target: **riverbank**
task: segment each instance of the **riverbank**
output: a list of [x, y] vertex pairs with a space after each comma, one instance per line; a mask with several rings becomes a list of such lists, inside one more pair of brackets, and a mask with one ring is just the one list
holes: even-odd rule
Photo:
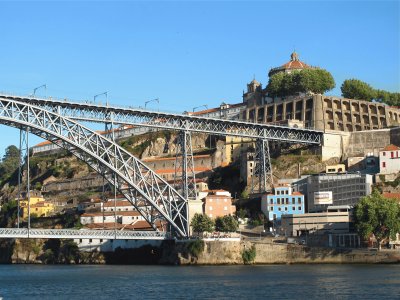
[[53, 249], [49, 257], [49, 248], [43, 248], [46, 242], [45, 240], [4, 240], [0, 241], [0, 263], [7, 264], [135, 264], [158, 265], [231, 265], [254, 264], [369, 264], [400, 263], [400, 250], [350, 249], [311, 247], [301, 245], [281, 243], [275, 243], [268, 239], [252, 240], [212, 240], [204, 241], [200, 240], [186, 241], [164, 241], [160, 247], [147, 245], [136, 249], [118, 249], [114, 252], [81, 252], [71, 246], [68, 248], [61, 246], [58, 255]]
[[242, 241], [238, 242], [220, 241], [204, 242], [204, 249], [197, 255], [192, 255], [188, 252], [184, 243], [177, 243], [171, 253], [164, 252], [162, 263], [171, 263], [181, 265], [216, 265], [239, 264], [245, 263], [243, 256], [244, 252], [254, 248], [254, 260], [247, 263], [262, 264], [349, 264], [353, 263], [362, 264], [391, 263], [400, 263], [400, 251], [396, 250], [388, 250], [374, 251], [366, 249], [341, 249], [314, 247], [309, 247], [301, 245], [270, 243], [272, 242], [260, 240], [258, 241]]

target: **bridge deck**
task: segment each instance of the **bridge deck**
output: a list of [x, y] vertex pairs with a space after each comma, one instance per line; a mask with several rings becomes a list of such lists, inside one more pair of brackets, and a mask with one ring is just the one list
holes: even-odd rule
[[199, 132], [227, 136], [235, 136], [251, 138], [260, 138], [298, 143], [317, 144], [321, 144], [323, 132], [308, 128], [295, 128], [273, 124], [254, 123], [243, 121], [210, 118], [198, 116], [191, 116], [182, 114], [153, 111], [140, 108], [105, 105], [89, 102], [75, 102], [64, 100], [41, 98], [30, 96], [19, 96], [0, 93], [0, 98], [8, 99], [16, 101], [28, 103], [35, 106], [42, 107], [50, 111], [58, 111], [59, 114], [77, 120], [92, 122], [109, 122], [112, 114], [112, 121], [116, 124], [122, 124], [145, 127]]
[[141, 240], [161, 240], [168, 239], [169, 235], [165, 232], [155, 231], [129, 231], [107, 230], [88, 230], [66, 229], [38, 229], [16, 228], [0, 228], [0, 238], [33, 238], [56, 239], [118, 239]]

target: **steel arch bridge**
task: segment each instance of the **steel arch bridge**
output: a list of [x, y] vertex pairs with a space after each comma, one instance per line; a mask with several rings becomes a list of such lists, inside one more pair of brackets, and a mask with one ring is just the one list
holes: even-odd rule
[[99, 173], [125, 197], [141, 214], [152, 226], [154, 230], [158, 230], [156, 223], [167, 225], [170, 232], [176, 236], [187, 237], [189, 232], [187, 199], [183, 198], [180, 194], [163, 179], [150, 169], [138, 159], [109, 139], [72, 120], [61, 115], [30, 104], [7, 99], [0, 99], [0, 124], [18, 128], [28, 128], [31, 133], [52, 142], [69, 151], [82, 160]]
[[[2, 98], [24, 102], [40, 107], [50, 111], [55, 111], [62, 115], [75, 120], [101, 123], [105, 124], [105, 132], [113, 132], [113, 124], [121, 124], [179, 131], [176, 166], [181, 170], [181, 189], [186, 199], [195, 199], [196, 195], [194, 164], [190, 135], [194, 132], [208, 133], [214, 135], [243, 137], [255, 139], [254, 174], [251, 184], [251, 192], [266, 192], [273, 182], [272, 171], [269, 149], [269, 141], [276, 141], [292, 143], [321, 144], [323, 132], [311, 129], [295, 128], [270, 124], [258, 123], [201, 117], [155, 111], [131, 107], [122, 107], [97, 104], [86, 101], [78, 102], [48, 98], [40, 98], [33, 96], [23, 96], [0, 93], [0, 99]], [[178, 179], [176, 170], [174, 179]]]

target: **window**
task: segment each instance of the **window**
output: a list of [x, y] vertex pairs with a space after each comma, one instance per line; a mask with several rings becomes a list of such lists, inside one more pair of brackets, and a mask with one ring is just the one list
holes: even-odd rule
[[294, 205], [292, 208], [293, 212], [294, 211], [296, 210]]
[[100, 239], [100, 242], [103, 242], [103, 239]]
[[382, 167], [385, 168], [386, 168], [386, 162], [382, 162]]
[[270, 201], [270, 204], [273, 204], [273, 199], [271, 197]]
[[391, 152], [391, 158], [394, 158], [394, 152]]
[[227, 211], [227, 206], [224, 206], [224, 211]]
[[302, 202], [301, 198], [299, 196], [298, 200], [298, 204], [301, 204]]
[[285, 211], [288, 211], [288, 207], [285, 207]]
[[282, 204], [280, 202], [280, 198], [277, 198], [277, 204]]
[[210, 206], [209, 209], [211, 212], [213, 210], [212, 206]]
[[292, 204], [295, 204], [295, 198], [292, 198]]
[[302, 210], [301, 206], [298, 206], [298, 210], [301, 211]]
[[270, 207], [270, 211], [273, 211], [273, 207]]
[[280, 208], [279, 206], [278, 211], [281, 211], [281, 207]]
[[383, 151], [383, 156], [386, 156], [386, 152]]
[[211, 214], [208, 215], [212, 218], [214, 216]]

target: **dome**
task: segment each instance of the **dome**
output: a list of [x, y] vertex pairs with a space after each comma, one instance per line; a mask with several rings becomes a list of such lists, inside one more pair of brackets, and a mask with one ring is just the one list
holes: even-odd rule
[[279, 72], [285, 72], [289, 73], [293, 70], [311, 69], [312, 67], [303, 62], [299, 60], [299, 55], [295, 52], [293, 52], [290, 57], [290, 61], [279, 67], [271, 69], [268, 74], [269, 77]]

